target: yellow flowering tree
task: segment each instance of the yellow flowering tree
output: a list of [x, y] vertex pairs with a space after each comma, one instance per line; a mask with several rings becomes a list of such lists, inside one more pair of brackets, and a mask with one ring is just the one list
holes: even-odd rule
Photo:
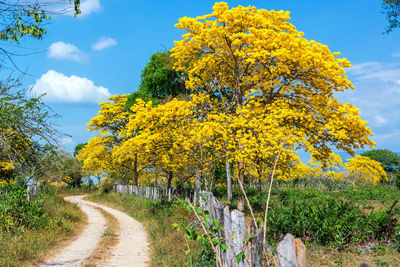
[[347, 178], [353, 185], [358, 184], [364, 185], [367, 184], [375, 184], [381, 181], [387, 181], [388, 179], [387, 175], [382, 167], [381, 163], [374, 160], [368, 157], [357, 155], [356, 157], [349, 159], [347, 163], [345, 163], [345, 167], [349, 173]]
[[294, 165], [291, 171], [291, 179], [295, 179], [308, 180], [320, 177], [321, 176], [322, 172], [321, 168], [317, 167], [313, 167], [308, 164], [304, 164], [299, 158]]
[[331, 152], [328, 158], [322, 159], [324, 160], [319, 161], [312, 157], [311, 158], [309, 162], [310, 165], [315, 167], [321, 170], [320, 175], [319, 173], [320, 178], [325, 177], [332, 180], [333, 181], [338, 180], [342, 180], [343, 178], [343, 173], [341, 172], [340, 171], [343, 166], [343, 162], [341, 157], [337, 154], [333, 152]]
[[138, 159], [135, 153], [129, 157], [122, 158], [115, 154], [118, 149], [131, 135], [135, 135], [137, 132], [132, 132], [127, 136], [126, 128], [131, 112], [124, 108], [129, 95], [115, 95], [109, 98], [110, 102], [104, 102], [100, 103], [100, 110], [97, 116], [92, 119], [87, 126], [90, 131], [97, 131], [98, 135], [90, 139], [88, 143], [79, 153], [78, 158], [84, 160], [83, 165], [83, 169], [88, 173], [98, 176], [102, 175], [115, 176], [119, 178], [126, 177], [129, 181], [129, 176], [133, 176], [134, 185], [137, 185], [139, 172], [144, 168], [138, 165], [146, 162]]
[[[126, 140], [116, 151], [120, 159], [126, 158], [133, 153], [137, 153], [144, 158], [154, 166], [164, 171], [167, 177], [167, 187], [170, 187], [175, 173], [186, 168], [188, 164], [186, 154], [178, 132], [185, 128], [190, 122], [192, 110], [192, 103], [190, 102], [175, 99], [162, 105], [154, 107], [151, 101], [147, 102], [137, 98], [137, 103], [131, 107], [132, 114], [129, 119], [124, 134], [131, 137]], [[135, 135], [132, 133], [139, 133]]]
[[[211, 14], [194, 18], [182, 17], [176, 27], [185, 31], [182, 41], [176, 41], [170, 55], [175, 59], [175, 69], [186, 74], [186, 86], [190, 91], [219, 96], [221, 110], [232, 119], [236, 126], [231, 128], [235, 143], [230, 142], [230, 149], [235, 155], [239, 183], [244, 183], [245, 159], [247, 139], [252, 138], [246, 127], [248, 122], [246, 115], [249, 110], [255, 109], [258, 114], [266, 114], [263, 124], [270, 129], [274, 128], [284, 138], [265, 139], [260, 137], [262, 150], [276, 154], [276, 148], [287, 145], [286, 142], [292, 142], [287, 148], [298, 148], [302, 147], [311, 152], [316, 159], [321, 160], [329, 157], [331, 150], [329, 144], [352, 154], [354, 149], [374, 144], [368, 137], [373, 133], [360, 118], [357, 109], [349, 104], [341, 104], [334, 98], [334, 92], [354, 88], [346, 76], [344, 68], [351, 65], [345, 58], [336, 58], [340, 53], [331, 53], [327, 46], [314, 41], [303, 38], [303, 33], [299, 31], [290, 22], [289, 12], [279, 11], [269, 11], [252, 7], [238, 7], [230, 9], [225, 2], [215, 3]], [[237, 205], [240, 210], [244, 210], [244, 198], [240, 197]], [[267, 113], [274, 111], [282, 116], [278, 120]], [[284, 137], [289, 135], [293, 138], [288, 139]]]

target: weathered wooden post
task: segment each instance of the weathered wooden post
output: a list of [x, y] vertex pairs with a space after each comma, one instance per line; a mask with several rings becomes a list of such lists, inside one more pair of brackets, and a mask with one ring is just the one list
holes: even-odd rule
[[[237, 210], [233, 210], [231, 214], [232, 224], [232, 233], [234, 237], [233, 242], [233, 247], [234, 257], [236, 261], [236, 258], [239, 254], [244, 253], [244, 243], [246, 235], [245, 231], [245, 218], [243, 213]], [[244, 263], [245, 264], [244, 260], [241, 260], [236, 266], [241, 267], [245, 267]]]
[[300, 239], [295, 239], [292, 235], [288, 233], [278, 245], [277, 247], [278, 267], [305, 267], [306, 265], [305, 247]]

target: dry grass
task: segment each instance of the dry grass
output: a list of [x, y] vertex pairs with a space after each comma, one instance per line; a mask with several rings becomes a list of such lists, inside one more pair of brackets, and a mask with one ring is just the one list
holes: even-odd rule
[[330, 266], [359, 267], [362, 263], [366, 263], [372, 266], [379, 266], [400, 267], [400, 261], [399, 254], [391, 246], [377, 246], [373, 249], [362, 247], [355, 247], [342, 251], [314, 245], [307, 248], [307, 266]]
[[102, 236], [102, 237], [96, 248], [88, 258], [84, 262], [81, 266], [90, 267], [94, 267], [98, 266], [102, 263], [104, 263], [106, 259], [108, 259], [111, 254], [112, 248], [118, 243], [119, 239], [117, 233], [119, 232], [120, 226], [118, 220], [112, 215], [104, 210], [100, 208], [96, 208], [102, 213], [106, 220], [106, 229]]

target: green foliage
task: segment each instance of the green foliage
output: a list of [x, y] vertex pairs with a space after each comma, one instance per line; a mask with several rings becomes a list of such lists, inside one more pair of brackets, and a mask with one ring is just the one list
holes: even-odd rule
[[[203, 250], [199, 258], [194, 264], [196, 266], [213, 266], [216, 261], [216, 257], [215, 253], [212, 248], [210, 241], [204, 231], [203, 227], [204, 227], [211, 240], [212, 244], [216, 247], [219, 246], [222, 250], [226, 250], [227, 247], [221, 237], [220, 233], [224, 231], [224, 228], [220, 226], [218, 220], [211, 220], [209, 212], [206, 210], [202, 213], [199, 207], [195, 207], [195, 212], [200, 216], [201, 222], [197, 220], [194, 222], [189, 223], [185, 221], [179, 223], [174, 223], [173, 225], [177, 230], [184, 229], [185, 233], [185, 238], [189, 241], [200, 241], [203, 246]], [[193, 209], [187, 201], [183, 201], [182, 204], [189, 212], [193, 212]], [[239, 263], [244, 257], [244, 254], [240, 253], [237, 258]], [[190, 246], [187, 242], [188, 249], [186, 254], [190, 254]]]
[[140, 88], [139, 89], [139, 90], [129, 95], [124, 108], [126, 110], [130, 109], [131, 107], [137, 103], [137, 99], [141, 99], [145, 101], [145, 102], [152, 101], [153, 105], [157, 106], [160, 102], [160, 100], [151, 96], [149, 93]]
[[186, 92], [184, 81], [179, 73], [172, 68], [173, 63], [169, 53], [165, 52], [160, 52], [152, 55], [149, 63], [145, 67], [142, 72], [141, 77], [140, 91], [147, 92], [151, 97], [156, 98], [162, 100], [169, 96], [175, 97]]
[[[0, 8], [2, 11], [2, 18], [4, 27], [0, 31], [0, 40], [12, 42], [16, 42], [25, 36], [30, 36], [34, 38], [41, 39], [45, 35], [47, 30], [41, 26], [52, 17], [47, 15], [50, 11], [44, 10], [52, 4], [50, 1], [42, 5], [40, 2], [32, 3], [26, 3], [15, 0], [10, 1], [4, 1], [0, 2]], [[80, 0], [69, 0], [69, 2], [74, 4], [75, 15], [80, 14]], [[54, 1], [53, 5], [57, 5], [56, 1]]]
[[321, 194], [316, 192], [308, 191], [292, 190], [294, 191], [284, 191], [271, 201], [271, 207], [267, 224], [267, 235], [271, 241], [279, 241], [283, 234], [289, 232], [303, 240], [308, 240], [323, 245], [343, 246], [350, 244], [355, 244], [374, 241], [386, 241], [394, 239], [397, 236], [396, 229], [399, 225], [396, 217], [399, 213], [398, 201], [393, 202], [383, 210], [374, 210], [364, 214], [360, 206], [350, 201], [344, 201], [340, 199], [335, 199], [326, 194]]
[[0, 231], [2, 232], [14, 234], [23, 232], [27, 229], [36, 229], [45, 226], [49, 220], [47, 213], [43, 207], [43, 199], [39, 197], [35, 198], [28, 202], [27, 199], [27, 192], [25, 187], [17, 184], [12, 184], [1, 187], [0, 191]]
[[32, 178], [35, 176], [40, 176], [43, 171], [41, 160], [45, 154], [53, 150], [57, 142], [57, 138], [62, 136], [55, 127], [51, 120], [59, 116], [53, 113], [42, 101], [40, 97], [27, 98], [27, 93], [25, 89], [20, 89], [20, 80], [5, 80], [0, 86], [0, 141], [3, 147], [0, 151], [0, 162], [12, 163], [13, 169], [0, 172], [0, 179], [6, 180], [10, 181], [20, 175]]
[[9, 185], [0, 189], [0, 266], [7, 266], [14, 267], [25, 266], [29, 261], [29, 266], [39, 266], [40, 264], [35, 261], [50, 249], [54, 248], [55, 244], [69, 235], [73, 234], [82, 219], [82, 213], [76, 205], [66, 202], [60, 197], [56, 196], [55, 190], [41, 190], [39, 195], [34, 198], [29, 202], [26, 201], [26, 188], [18, 185]]
[[383, 168], [386, 172], [392, 172], [400, 168], [400, 156], [394, 152], [391, 151], [387, 149], [376, 149], [378, 150], [373, 150], [362, 153], [361, 156], [365, 156], [370, 158], [381, 163]]
[[44, 184], [48, 184], [59, 185], [66, 184], [71, 187], [80, 187], [82, 184], [84, 176], [82, 172], [82, 161], [72, 156], [68, 153], [62, 150], [52, 150], [42, 156], [41, 161], [44, 170], [39, 175], [40, 179]]
[[382, 2], [383, 12], [386, 16], [387, 21], [389, 25], [388, 25], [386, 30], [385, 33], [389, 33], [393, 30], [400, 27], [400, 20], [399, 16], [400, 8], [400, 0], [383, 0]]
[[400, 188], [400, 170], [397, 170], [395, 174], [395, 182], [394, 180], [395, 185], [399, 190]]
[[142, 71], [141, 78], [141, 82], [138, 91], [132, 93], [128, 98], [124, 109], [128, 109], [136, 103], [136, 99], [141, 99], [147, 102], [151, 100], [155, 106], [169, 97], [175, 97], [186, 92], [184, 81], [180, 73], [172, 69], [172, 60], [168, 52], [160, 52], [152, 55], [149, 62]]
[[[310, 184], [295, 182], [287, 182], [273, 187], [271, 203], [267, 225], [267, 232], [268, 242], [274, 243], [280, 241], [283, 236], [289, 232], [305, 241], [314, 242], [321, 245], [343, 246], [368, 242], [382, 241], [392, 243], [400, 248], [400, 207], [399, 203], [400, 197], [397, 189], [387, 185], [358, 187], [344, 185], [335, 193], [324, 187], [318, 188], [316, 184]], [[263, 217], [267, 195], [266, 190], [260, 194], [255, 187], [245, 187], [246, 193], [254, 211]], [[224, 202], [226, 198], [226, 188], [217, 186], [212, 193], [220, 200]], [[238, 195], [238, 189], [236, 185], [233, 189], [233, 196]], [[235, 201], [228, 203], [231, 209], [236, 207]]]

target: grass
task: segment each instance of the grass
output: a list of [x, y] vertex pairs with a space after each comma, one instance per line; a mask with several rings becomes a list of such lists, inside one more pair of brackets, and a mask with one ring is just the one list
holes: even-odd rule
[[307, 247], [307, 266], [359, 266], [363, 263], [366, 263], [372, 266], [389, 266], [393, 267], [400, 266], [399, 260], [400, 256], [392, 247], [387, 245], [381, 246], [377, 245], [371, 248], [355, 246], [341, 251], [331, 248], [309, 244]]
[[117, 244], [119, 239], [116, 233], [119, 231], [120, 227], [118, 220], [112, 215], [101, 208], [96, 208], [101, 212], [104, 217], [106, 221], [106, 229], [102, 236], [102, 237], [95, 250], [91, 254], [84, 262], [81, 266], [88, 267], [93, 267], [97, 266], [110, 256], [112, 248]]
[[33, 229], [26, 228], [18, 233], [0, 232], [0, 266], [36, 266], [45, 259], [46, 254], [52, 249], [66, 242], [70, 239], [77, 235], [82, 231], [84, 224], [84, 216], [76, 205], [66, 202], [60, 197], [53, 194], [44, 194], [44, 209], [48, 214], [49, 220], [47, 225]]
[[[151, 246], [151, 266], [184, 266], [190, 262], [194, 263], [199, 261], [203, 248], [199, 242], [193, 242], [187, 243], [184, 236], [184, 231], [177, 232], [172, 224], [184, 221], [189, 221], [193, 220], [188, 211], [183, 207], [176, 203], [166, 203], [141, 199], [131, 195], [124, 195], [116, 193], [109, 193], [105, 194], [93, 194], [88, 196], [89, 200], [110, 206], [121, 211], [125, 212], [143, 224], [147, 232]], [[191, 252], [187, 257], [184, 251], [188, 250], [187, 244], [189, 244]], [[201, 267], [206, 265], [197, 265]]]
[[[398, 225], [390, 229], [395, 231], [390, 237], [385, 237], [386, 232], [382, 234], [375, 240], [370, 237], [354, 242], [350, 239], [342, 243], [335, 240], [325, 245], [317, 244], [326, 241], [320, 233], [334, 233], [328, 227], [335, 229], [335, 233], [342, 234], [347, 227], [353, 226], [354, 231], [350, 232], [350, 237], [367, 235], [366, 231], [373, 231], [384, 225], [378, 223], [388, 208], [400, 199], [400, 192], [397, 188], [384, 185], [358, 187], [344, 185], [340, 188], [333, 189], [313, 184], [306, 185], [301, 183], [297, 184], [286, 183], [281, 185], [276, 184], [273, 189], [269, 217], [271, 218], [270, 227], [274, 226], [273, 232], [278, 238], [270, 238], [271, 245], [275, 245], [287, 231], [278, 231], [283, 225], [290, 226], [295, 230], [306, 225], [307, 221], [320, 224], [325, 227], [320, 227], [314, 232], [310, 232], [309, 228], [305, 228], [302, 240], [307, 246], [307, 266], [359, 266], [364, 262], [374, 266], [400, 266], [400, 213], [400, 201], [394, 207], [393, 216]], [[260, 195], [256, 188], [248, 188], [246, 191], [257, 216], [263, 217], [263, 211], [267, 193], [265, 189]], [[215, 194], [232, 209], [236, 207], [236, 201], [230, 202], [226, 200], [225, 188], [216, 188]], [[349, 209], [333, 212], [339, 205], [332, 205], [334, 200], [349, 203], [350, 207], [359, 207], [360, 213], [354, 208], [354, 212]], [[372, 219], [363, 224], [353, 225], [362, 215], [370, 214]], [[313, 205], [318, 202], [326, 203], [329, 208], [325, 210]], [[327, 220], [315, 219], [321, 214], [327, 214]], [[317, 241], [312, 240], [319, 236], [323, 238]], [[350, 216], [347, 220], [339, 214]], [[296, 208], [296, 204], [298, 208], [291, 211], [290, 207]], [[307, 225], [310, 227], [317, 224]], [[234, 194], [238, 191], [235, 189]]]

